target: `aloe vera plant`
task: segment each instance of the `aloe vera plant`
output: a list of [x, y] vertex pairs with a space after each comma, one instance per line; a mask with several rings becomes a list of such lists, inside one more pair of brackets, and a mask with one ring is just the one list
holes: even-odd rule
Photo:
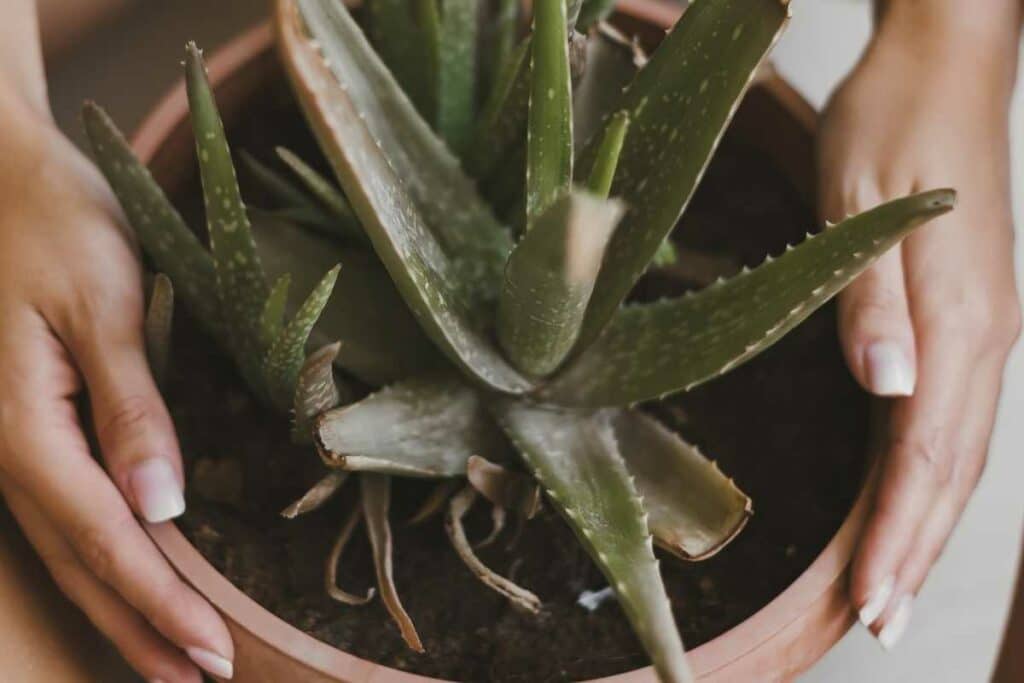
[[[607, 578], [662, 681], [693, 680], [658, 569], [655, 545], [682, 560], [697, 561], [719, 552], [743, 527], [752, 512], [751, 500], [704, 455], [644, 407], [718, 376], [768, 348], [922, 222], [952, 209], [954, 192], [935, 190], [899, 199], [827, 228], [760, 266], [681, 298], [646, 304], [623, 304], [636, 280], [657, 260], [680, 258], [667, 241], [754, 74], [788, 19], [787, 0], [696, 0], [650, 58], [602, 22], [614, 4], [605, 0], [535, 0], [531, 21], [509, 0], [366, 0], [366, 33], [339, 0], [276, 0], [275, 15], [281, 58], [299, 104], [336, 178], [285, 150], [279, 152], [285, 172], [246, 156], [245, 166], [278, 205], [274, 210], [250, 210], [240, 197], [230, 150], [197, 47], [186, 50], [186, 76], [208, 224], [206, 245], [188, 228], [108, 117], [92, 103], [83, 112], [93, 152], [158, 272], [146, 333], [155, 372], [167, 367], [172, 291], [228, 353], [255, 394], [271, 409], [293, 418], [293, 439], [315, 445], [325, 475], [282, 514], [298, 518], [351, 488], [356, 500], [329, 555], [324, 581], [329, 595], [348, 605], [364, 604], [379, 594], [411, 649], [424, 647], [395, 585], [388, 510], [392, 476], [438, 480], [416, 522], [447, 509], [445, 526], [454, 549], [482, 582], [528, 613], [542, 609], [543, 598], [492, 571], [477, 557], [461, 521], [478, 500], [493, 506], [493, 541], [511, 516], [526, 524], [543, 500], [562, 515]], [[337, 586], [337, 563], [360, 520], [370, 537], [379, 587], [359, 596]], [[493, 38], [488, 50], [476, 38], [479, 32]]]

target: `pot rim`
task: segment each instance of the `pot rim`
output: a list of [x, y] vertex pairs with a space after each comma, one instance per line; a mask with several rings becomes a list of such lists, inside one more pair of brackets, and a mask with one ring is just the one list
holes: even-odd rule
[[[172, 522], [145, 526], [148, 533], [177, 571], [228, 618], [256, 638], [285, 655], [325, 675], [351, 681], [387, 680], [396, 683], [426, 683], [435, 679], [395, 669], [356, 657], [309, 635], [268, 611], [233, 585], [208, 562]], [[803, 616], [815, 605], [827, 601], [834, 585], [844, 580], [856, 542], [868, 514], [874, 477], [869, 474], [849, 514], [822, 552], [793, 583], [748, 619], [687, 654], [697, 677], [711, 675], [756, 652], [783, 631], [799, 627]], [[152, 161], [168, 138], [189, 114], [183, 80], [179, 80], [142, 122], [132, 139], [132, 146], [145, 164]], [[269, 21], [244, 31], [208, 59], [209, 78], [214, 89], [220, 86], [244, 66], [273, 49], [273, 31]], [[807, 132], [815, 131], [817, 115], [809, 103], [776, 73], [770, 71], [758, 82]], [[655, 0], [619, 0], [619, 11], [645, 22], [668, 28], [678, 19], [682, 10]], [[595, 680], [590, 683], [633, 683], [656, 680], [651, 666]], [[855, 621], [852, 606], [848, 622]]]

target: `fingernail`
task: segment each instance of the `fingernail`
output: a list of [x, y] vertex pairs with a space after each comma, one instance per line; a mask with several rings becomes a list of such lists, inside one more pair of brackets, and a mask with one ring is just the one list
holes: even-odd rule
[[909, 623], [912, 611], [912, 598], [909, 596], [904, 596], [899, 602], [897, 607], [890, 620], [882, 629], [879, 633], [878, 639], [883, 648], [887, 650], [892, 650], [902, 638], [906, 630]]
[[887, 576], [869, 597], [867, 601], [859, 611], [859, 620], [866, 627], [868, 627], [877, 620], [887, 605], [893, 592], [894, 586], [894, 576]]
[[228, 660], [208, 650], [200, 648], [191, 647], [186, 649], [186, 654], [195, 664], [208, 673], [214, 676], [224, 679], [230, 679], [233, 675], [233, 664]]
[[905, 352], [898, 344], [891, 342], [877, 342], [868, 347], [865, 353], [865, 358], [869, 387], [870, 391], [879, 396], [910, 396], [914, 393], [915, 379], [913, 367]]
[[142, 517], [148, 522], [153, 523], [163, 522], [177, 517], [183, 513], [185, 509], [183, 494], [172, 466], [165, 458], [150, 458], [135, 466], [129, 477], [129, 484]]

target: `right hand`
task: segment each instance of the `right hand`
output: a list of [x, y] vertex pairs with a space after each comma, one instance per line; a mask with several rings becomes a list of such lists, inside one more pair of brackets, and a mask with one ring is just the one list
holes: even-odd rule
[[[23, 112], [4, 112], [5, 131], [0, 138], [0, 340], [0, 493], [60, 588], [116, 646], [131, 665], [147, 680], [177, 683], [201, 681], [200, 669], [228, 679], [234, 654], [231, 637], [219, 614], [177, 575], [143, 529], [136, 515], [153, 524], [166, 521], [184, 512], [182, 463], [173, 425], [148, 368], [142, 332], [144, 308], [141, 268], [118, 205], [101, 175], [48, 120]], [[87, 397], [102, 464], [93, 457], [77, 409], [81, 395]]]

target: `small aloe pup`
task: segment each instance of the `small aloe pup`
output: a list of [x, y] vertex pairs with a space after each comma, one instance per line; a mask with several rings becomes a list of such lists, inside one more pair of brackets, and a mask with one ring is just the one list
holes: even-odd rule
[[167, 365], [171, 288], [230, 356], [253, 391], [270, 409], [292, 417], [294, 439], [315, 444], [326, 475], [284, 512], [289, 519], [318, 508], [358, 477], [357, 498], [327, 559], [326, 590], [339, 601], [356, 606], [375, 597], [345, 592], [334, 580], [344, 547], [361, 520], [371, 540], [380, 596], [412, 649], [424, 647], [394, 585], [388, 512], [392, 477], [434, 478], [440, 483], [417, 518], [445, 510], [447, 532], [455, 550], [481, 581], [529, 613], [542, 609], [541, 598], [486, 567], [474, 553], [461, 520], [479, 498], [494, 508], [493, 542], [510, 514], [524, 523], [545, 501], [560, 513], [605, 575], [663, 682], [693, 680], [658, 569], [654, 544], [680, 560], [701, 560], [719, 551], [742, 529], [752, 509], [750, 500], [702, 454], [644, 408], [716, 377], [766, 349], [828, 300], [919, 224], [952, 208], [955, 193], [940, 189], [893, 201], [826, 229], [764, 264], [687, 296], [645, 304], [625, 303], [634, 284], [652, 264], [676, 257], [667, 238], [685, 209], [739, 101], [789, 16], [785, 0], [696, 0], [650, 57], [601, 22], [613, 3], [599, 0], [535, 0], [528, 29], [514, 0], [365, 0], [359, 25], [339, 0], [275, 0], [280, 55], [297, 99], [336, 177], [328, 180], [288, 150], [279, 150], [287, 174], [242, 157], [277, 208], [248, 210], [240, 197], [232, 157], [197, 48], [186, 50], [186, 78], [207, 215], [207, 247], [183, 222], [109, 119], [94, 104], [85, 106], [85, 123], [96, 160], [112, 185], [153, 264], [160, 273], [147, 330], [155, 371]]

